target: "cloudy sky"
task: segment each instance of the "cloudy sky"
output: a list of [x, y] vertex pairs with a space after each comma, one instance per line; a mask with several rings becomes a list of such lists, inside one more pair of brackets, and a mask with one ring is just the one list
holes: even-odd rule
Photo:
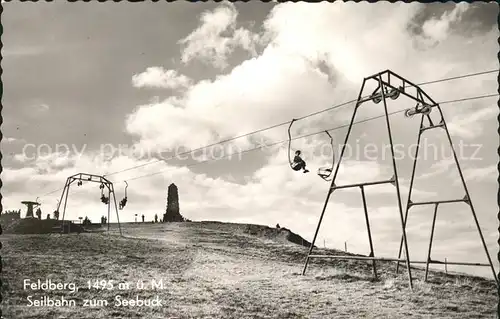
[[[123, 196], [125, 179], [129, 182], [127, 207], [119, 213], [121, 221], [134, 221], [134, 214], [145, 214], [148, 221], [165, 210], [167, 185], [174, 183], [179, 187], [181, 213], [189, 219], [255, 223], [288, 227], [311, 241], [329, 185], [315, 174], [318, 167], [331, 165], [332, 153], [325, 133], [292, 141], [292, 149], [301, 149], [312, 173], [305, 174], [292, 171], [288, 166], [287, 121], [357, 98], [363, 78], [388, 69], [416, 83], [498, 69], [497, 6], [481, 3], [412, 4], [364, 3], [280, 4], [250, 3], [228, 4], [202, 3], [4, 3], [2, 48], [3, 86], [2, 192], [4, 209], [24, 209], [19, 201], [40, 199], [44, 215], [55, 209], [67, 176], [77, 173], [107, 174], [116, 187], [118, 200]], [[497, 96], [441, 105], [493, 260], [497, 251]], [[388, 179], [393, 173], [384, 118], [354, 125], [348, 144], [349, 150], [340, 168], [337, 184]], [[413, 201], [461, 198], [465, 195], [443, 130], [426, 131], [412, 196]], [[454, 261], [487, 262], [469, 207], [462, 203], [440, 206], [432, 258]], [[346, 241], [350, 252], [369, 253], [361, 196], [358, 189], [336, 191], [331, 200], [316, 244], [341, 249]], [[395, 187], [389, 185], [366, 188], [376, 256], [396, 256], [399, 244], [400, 224]], [[497, 72], [425, 85], [423, 89], [437, 102], [488, 95], [497, 93]], [[398, 147], [398, 162], [403, 208], [406, 203], [419, 118], [408, 119], [400, 113], [390, 116], [394, 140]], [[335, 159], [354, 108], [351, 104], [295, 122], [290, 133], [295, 137], [333, 128]], [[70, 219], [87, 216], [96, 222], [106, 212], [97, 183], [72, 187], [67, 212]], [[433, 207], [411, 209], [408, 230], [412, 259], [425, 259]], [[171, 156], [285, 122], [280, 126], [170, 160]], [[383, 115], [383, 105], [366, 102], [358, 111], [356, 121]], [[414, 102], [404, 97], [389, 103], [389, 112], [416, 106]], [[488, 269], [459, 268], [491, 277]], [[237, 154], [261, 146], [259, 150]]]

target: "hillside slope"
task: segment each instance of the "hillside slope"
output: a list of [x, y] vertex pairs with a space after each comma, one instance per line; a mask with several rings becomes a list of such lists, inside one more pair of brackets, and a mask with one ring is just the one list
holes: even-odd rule
[[[245, 225], [210, 223], [134, 224], [122, 225], [125, 238], [113, 235], [92, 234], [50, 235], [14, 235], [2, 236], [3, 247], [2, 251], [4, 284], [1, 289], [4, 298], [3, 311], [5, 318], [361, 318], [495, 318], [497, 298], [494, 282], [480, 278], [430, 273], [430, 283], [422, 283], [423, 271], [414, 270], [414, 291], [409, 291], [405, 274], [395, 275], [393, 262], [378, 263], [379, 280], [372, 279], [370, 262], [363, 261], [314, 261], [305, 276], [300, 275], [307, 251], [306, 247], [288, 242], [279, 237], [268, 238], [266, 228]], [[67, 308], [27, 307], [26, 297], [30, 294], [40, 297], [42, 293], [23, 290], [23, 279], [46, 279], [77, 282], [82, 288], [88, 279], [105, 279], [132, 283], [128, 291], [83, 289], [74, 294], [62, 291], [51, 292], [50, 296], [64, 295], [81, 303], [87, 298], [98, 298], [108, 300], [108, 306], [85, 308], [81, 306]], [[160, 298], [163, 307], [113, 307], [116, 294], [131, 298]], [[135, 285], [139, 280], [147, 283], [152, 279], [164, 282], [164, 288], [139, 290]], [[330, 250], [318, 249], [319, 252], [341, 254]]]
[[279, 241], [287, 244], [287, 242], [307, 247], [310, 247], [311, 243], [304, 239], [299, 235], [284, 227], [276, 228], [277, 227], [272, 228], [264, 225], [249, 224], [227, 223], [216, 221], [203, 221], [199, 222], [192, 222], [189, 227], [198, 227], [206, 229], [213, 229], [222, 232], [228, 232], [242, 234], [246, 234], [258, 237], [264, 239]]

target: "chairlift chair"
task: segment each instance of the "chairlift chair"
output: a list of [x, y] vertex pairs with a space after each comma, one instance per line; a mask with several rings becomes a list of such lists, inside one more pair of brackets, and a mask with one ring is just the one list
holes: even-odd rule
[[[288, 149], [288, 154], [289, 164], [291, 168], [295, 171], [297, 171], [299, 170], [298, 163], [292, 161], [291, 150], [291, 139], [292, 141], [291, 134], [291, 128], [296, 119], [292, 119], [292, 120], [289, 126], [288, 131], [289, 140]], [[297, 151], [300, 152], [300, 150]]]
[[[326, 129], [325, 132], [329, 137], [330, 139], [330, 143], [332, 150], [332, 163], [331, 167], [321, 167], [319, 168], [317, 173], [320, 177], [326, 181], [329, 181], [329, 179], [332, 173], [335, 161], [335, 156], [334, 152], [333, 139], [329, 132]], [[289, 142], [288, 147], [288, 154], [289, 164], [291, 168], [295, 171], [296, 171], [300, 170], [300, 166], [296, 162], [292, 161], [291, 154], [291, 128], [296, 119], [292, 119], [288, 129]], [[300, 150], [297, 151], [300, 155]]]
[[107, 204], [109, 203], [109, 198], [105, 196], [103, 191], [104, 189], [104, 185], [102, 182], [99, 188], [101, 189], [101, 198], [100, 198], [102, 203]]
[[119, 205], [119, 209], [121, 210], [126, 206], [127, 200], [127, 193], [128, 183], [125, 181], [124, 181], [126, 185], [125, 189], [124, 193], [125, 192], [124, 198], [120, 201]]
[[334, 150], [333, 139], [329, 132], [326, 129], [325, 132], [328, 135], [330, 139], [330, 143], [332, 151], [332, 162], [331, 167], [321, 167], [319, 168], [317, 173], [322, 179], [326, 181], [330, 181], [331, 179], [331, 174], [332, 174], [335, 162], [335, 157]]

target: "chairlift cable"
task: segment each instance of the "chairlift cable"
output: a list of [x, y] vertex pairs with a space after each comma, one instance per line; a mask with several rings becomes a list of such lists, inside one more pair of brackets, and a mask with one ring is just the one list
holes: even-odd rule
[[[285, 125], [289, 123], [289, 121], [277, 124], [264, 128], [220, 141], [201, 147], [195, 149], [190, 151], [183, 152], [177, 155], [178, 156], [187, 155], [203, 149], [225, 143], [241, 138], [245, 137]], [[419, 83], [416, 85], [422, 86], [459, 79], [482, 75], [496, 72], [500, 71], [500, 69], [491, 70], [473, 73], [430, 81]], [[328, 108], [311, 113], [305, 115], [296, 119], [297, 121], [323, 113], [329, 111], [348, 105], [357, 101], [358, 100], [354, 99], [337, 105], [332, 106]], [[127, 171], [142, 167], [163, 161], [175, 159], [175, 155], [166, 159], [162, 159], [138, 165], [125, 169], [107, 174], [102, 176], [110, 176], [118, 174]]]
[[[210, 159], [184, 166], [186, 167], [190, 167], [208, 162], [217, 160], [237, 154], [242, 154], [254, 151], [259, 150], [265, 147], [269, 147], [281, 144], [287, 142], [291, 143], [291, 140], [294, 140], [308, 137], [323, 133], [324, 133], [324, 129], [323, 131], [319, 132], [312, 133], [272, 143], [268, 145], [260, 146], [239, 152], [234, 152], [220, 158], [216, 159]], [[450, 103], [467, 101], [481, 99], [497, 96], [499, 96], [499, 93], [493, 93], [484, 95], [470, 97], [439, 102], [438, 105], [448, 104]], [[352, 123], [354, 125], [360, 124], [381, 118], [385, 116], [385, 114], [380, 116], [372, 117]], [[157, 172], [139, 176], [127, 180], [129, 181], [139, 179], [159, 174], [167, 170], [161, 170]], [[63, 187], [44, 194], [39, 197], [44, 197], [53, 194], [65, 188]], [[333, 131], [339, 129], [344, 128], [349, 126], [349, 124], [335, 127], [327, 130], [328, 131]], [[395, 111], [388, 113], [388, 116], [404, 112], [408, 109], [403, 109], [401, 110]], [[490, 71], [487, 73], [491, 73], [498, 70]], [[480, 73], [485, 74], [486, 72]], [[447, 80], [445, 79], [440, 82]], [[109, 176], [110, 174], [106, 175]]]
[[[266, 145], [261, 145], [254, 148], [248, 149], [240, 152], [236, 152], [228, 154], [222, 157], [215, 159], [208, 159], [195, 163], [183, 166], [187, 168], [195, 166], [233, 156], [237, 154], [243, 154], [259, 150], [265, 147], [270, 147], [282, 144], [289, 142], [290, 138], [286, 140], [283, 140]], [[490, 97], [499, 96], [499, 93], [490, 94], [466, 98], [451, 100], [440, 102], [437, 104], [447, 104], [455, 102], [460, 102], [464, 101], [481, 99]], [[128, 179], [130, 181], [144, 178], [160, 174], [173, 169], [174, 168], [169, 168], [155, 172], [139, 176]], [[385, 117], [385, 114], [383, 114], [378, 116], [372, 117], [354, 122], [353, 125], [363, 124], [367, 122], [371, 121]], [[320, 134], [324, 134], [325, 130], [321, 131], [307, 134], [292, 138], [291, 140], [296, 140]], [[333, 131], [348, 127], [349, 123], [341, 126], [333, 127], [325, 131]], [[405, 112], [407, 109], [396, 110], [398, 111], [389, 112], [388, 114], [389, 116]]]

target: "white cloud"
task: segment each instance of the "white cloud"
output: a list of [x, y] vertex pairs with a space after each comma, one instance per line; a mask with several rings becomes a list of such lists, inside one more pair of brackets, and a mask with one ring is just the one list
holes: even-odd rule
[[[468, 168], [463, 170], [464, 177], [467, 182], [472, 180], [477, 182], [480, 181], [491, 181], [496, 182], [498, 177], [498, 169], [497, 165], [490, 165], [492, 166], [482, 167]], [[461, 184], [461, 182], [458, 178], [455, 183], [457, 184]]]
[[424, 35], [430, 39], [436, 42], [442, 41], [446, 39], [450, 33], [450, 29], [453, 23], [459, 22], [465, 11], [469, 9], [469, 4], [462, 2], [456, 5], [454, 9], [450, 12], [444, 12], [440, 18], [432, 18], [424, 23], [422, 27]]
[[184, 88], [188, 87], [191, 83], [191, 79], [184, 75], [180, 74], [174, 70], [166, 70], [162, 67], [148, 67], [144, 72], [137, 74], [132, 77], [132, 83], [134, 87], [140, 88], [144, 87], [159, 88], [166, 88], [173, 89]]
[[10, 144], [23, 143], [25, 142], [25, 140], [21, 138], [7, 137], [4, 136], [2, 139], [2, 143]]
[[[2, 56], [6, 58], [7, 57], [20, 57], [33, 56], [38, 55], [44, 52], [46, 50], [42, 47], [30, 46], [13, 46], [5, 47], [5, 45], [2, 49]], [[1, 2], [4, 3], [6, 2]]]
[[[311, 105], [323, 106], [329, 104], [332, 89], [325, 74], [310, 68], [306, 62], [298, 56], [284, 57], [282, 52], [277, 48], [268, 48], [264, 54], [257, 59], [248, 60], [232, 70], [228, 75], [220, 76], [214, 81], [202, 81], [189, 88], [181, 99], [174, 100], [182, 107], [175, 107], [172, 97], [158, 104], [150, 104], [141, 106], [127, 118], [127, 130], [142, 137], [144, 143], [148, 142], [166, 147], [184, 146], [190, 148], [196, 148], [226, 138], [245, 133], [258, 127], [269, 126], [306, 113]], [[286, 138], [286, 129], [265, 132], [267, 137]], [[268, 70], [265, 77], [262, 70]], [[305, 124], [303, 120], [297, 127]]]
[[18, 162], [22, 163], [40, 172], [52, 173], [57, 171], [60, 169], [74, 165], [79, 156], [72, 156], [68, 153], [59, 152], [55, 152], [45, 153], [27, 155], [25, 152], [19, 153], [14, 155], [13, 159]]
[[[336, 4], [324, 3], [314, 6], [304, 3], [276, 6], [265, 24], [266, 31], [274, 35], [271, 42], [291, 53], [297, 53], [315, 62], [322, 60], [333, 69], [337, 70], [343, 77], [359, 85], [362, 78], [385, 69], [393, 69], [399, 71], [410, 56], [400, 54], [404, 49], [393, 50], [394, 43], [398, 43], [398, 48], [411, 48], [411, 38], [406, 35], [404, 30], [407, 23], [418, 10], [418, 5], [412, 4], [379, 4], [372, 6], [367, 3], [340, 3]], [[377, 24], [377, 28], [372, 27]]]
[[17, 154], [15, 154], [13, 158], [16, 161], [22, 163], [24, 163], [30, 160], [29, 159], [26, 155], [27, 154], [21, 153]]
[[[451, 69], [456, 74], [458, 69], [466, 73], [477, 46], [487, 47], [496, 45], [489, 35], [466, 44], [457, 33], [443, 41], [442, 45], [424, 51], [414, 48], [412, 35], [405, 28], [422, 8], [422, 4], [404, 4], [326, 3], [314, 5], [296, 3], [276, 5], [264, 24], [264, 37], [269, 43], [261, 54], [234, 67], [228, 74], [219, 76], [213, 81], [201, 81], [188, 88], [185, 93], [173, 103], [173, 97], [162, 102], [140, 106], [127, 120], [128, 131], [141, 137], [143, 143], [173, 146], [180, 143], [187, 147], [196, 147], [284, 121], [351, 99], [358, 93], [360, 81], [364, 77], [384, 69], [392, 69], [412, 80], [417, 79], [427, 80], [448, 76]], [[218, 8], [213, 13], [205, 13], [202, 18], [204, 24], [192, 34], [192, 39], [210, 39], [211, 35], [219, 34], [236, 20], [237, 13], [232, 5]], [[430, 87], [430, 96], [447, 93], [447, 97], [461, 97], [462, 93], [473, 92], [484, 84], [475, 82], [455, 82], [449, 87], [443, 84]], [[331, 127], [332, 123], [322, 124], [327, 117], [335, 122], [344, 120], [340, 111], [337, 115], [324, 114], [296, 124], [305, 127], [312, 124]], [[285, 127], [261, 134], [270, 139], [286, 139]], [[325, 63], [336, 76], [337, 80], [333, 85], [329, 82], [329, 76], [318, 69], [319, 63]], [[462, 46], [461, 50], [452, 49], [455, 55], [451, 56], [447, 46], [455, 47]], [[199, 48], [210, 50], [211, 46], [199, 43]], [[489, 59], [474, 59], [484, 64], [490, 64]], [[364, 108], [371, 112], [376, 108]], [[351, 108], [346, 108], [346, 112], [352, 112]]]
[[452, 118], [447, 125], [449, 131], [452, 135], [466, 139], [470, 139], [479, 137], [482, 133], [484, 129], [484, 125], [482, 122], [490, 120], [494, 120], [495, 122], [498, 115], [498, 108], [495, 101], [494, 106], [490, 106], [494, 103], [492, 103], [485, 108], [479, 108], [473, 112], [465, 113], [458, 114]]
[[430, 172], [422, 174], [419, 175], [414, 178], [417, 180], [424, 179], [432, 177], [448, 172], [449, 168], [456, 164], [454, 158], [446, 158], [438, 161], [432, 164], [429, 168]]
[[[196, 58], [212, 64], [218, 68], [223, 69], [228, 66], [227, 61], [228, 55], [232, 53], [236, 47], [240, 47], [256, 55], [256, 45], [259, 40], [259, 36], [250, 32], [249, 30], [242, 28], [236, 29], [236, 20], [238, 15], [237, 11], [232, 3], [226, 3], [212, 11], [204, 12], [200, 18], [201, 24], [198, 28], [185, 38], [179, 41], [179, 43], [185, 45], [182, 54], [182, 62], [187, 63]], [[230, 33], [230, 36], [223, 35], [223, 33]]]
[[44, 103], [39, 103], [41, 104], [35, 104], [31, 106], [38, 111], [43, 112], [49, 111], [50, 107], [49, 105]]

